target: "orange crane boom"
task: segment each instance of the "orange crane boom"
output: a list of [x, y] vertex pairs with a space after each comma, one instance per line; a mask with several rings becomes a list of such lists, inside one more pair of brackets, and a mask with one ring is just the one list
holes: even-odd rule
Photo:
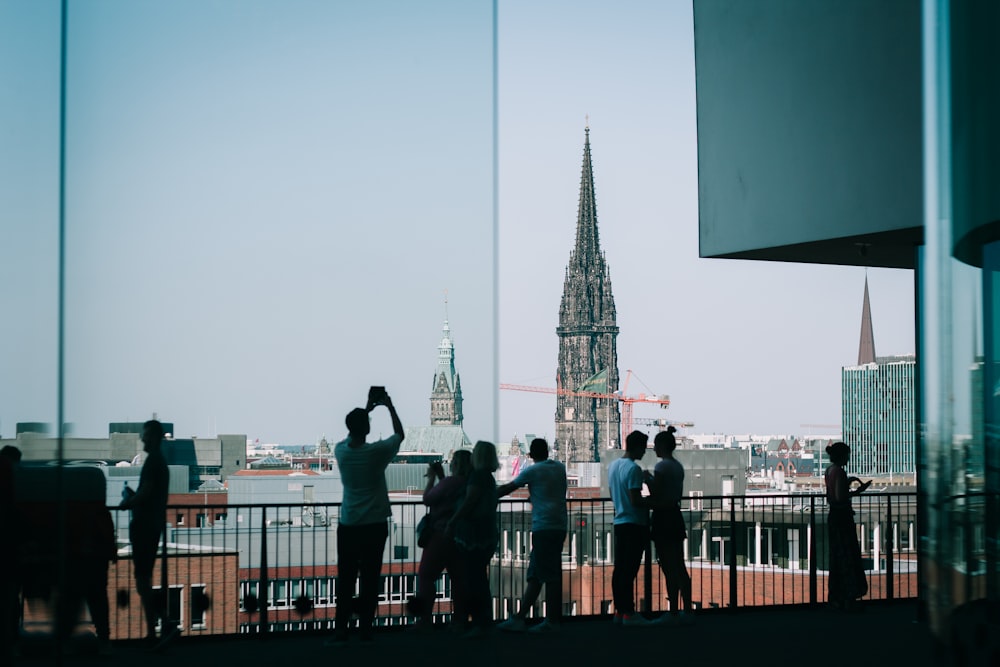
[[[620, 443], [624, 446], [625, 438], [633, 429], [633, 407], [635, 403], [651, 403], [660, 405], [664, 409], [669, 407], [670, 403], [669, 396], [640, 394], [636, 396], [625, 396], [631, 375], [633, 374], [631, 370], [627, 370], [626, 379], [621, 392], [605, 393], [586, 391], [574, 391], [560, 387], [554, 388], [500, 383], [500, 389], [505, 390], [525, 391], [566, 396], [572, 396], [601, 399], [613, 399], [621, 402], [622, 422], [622, 433]], [[685, 423], [677, 423], [681, 426], [694, 425]]]

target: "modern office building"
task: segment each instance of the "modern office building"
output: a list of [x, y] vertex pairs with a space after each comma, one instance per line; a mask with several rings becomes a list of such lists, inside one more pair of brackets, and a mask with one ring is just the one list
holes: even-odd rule
[[[555, 448], [559, 457], [568, 462], [587, 462], [600, 461], [600, 450], [620, 447], [620, 415], [617, 398], [610, 395], [618, 389], [619, 379], [616, 341], [618, 333], [615, 306], [607, 264], [600, 246], [589, 133], [586, 127], [575, 244], [566, 269], [557, 330], [559, 340], [557, 388], [565, 393], [557, 394]], [[572, 392], [585, 392], [590, 395], [577, 395]]]
[[914, 355], [876, 357], [867, 278], [866, 277], [862, 313], [861, 336], [857, 365], [841, 368], [842, 398], [842, 432], [844, 440], [852, 447], [850, 467], [853, 474], [868, 476], [914, 473], [916, 469], [916, 362]]
[[1000, 21], [1000, 4], [988, 2], [870, 2], [859, 0], [797, 3], [694, 1], [698, 142], [700, 255], [710, 257], [906, 268], [915, 270], [917, 364], [910, 366], [916, 385], [918, 516], [921, 603], [934, 634], [944, 642], [959, 641], [963, 617], [1000, 599], [1000, 507], [995, 500], [1000, 489], [1000, 395], [995, 391], [1000, 377], [1000, 296], [1000, 190], [995, 186], [1000, 176], [1000, 57], [993, 46]]

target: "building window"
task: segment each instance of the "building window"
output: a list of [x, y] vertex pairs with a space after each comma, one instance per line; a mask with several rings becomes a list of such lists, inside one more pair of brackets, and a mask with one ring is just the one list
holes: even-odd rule
[[[182, 596], [183, 586], [170, 586], [167, 590], [167, 619], [180, 629], [183, 629]], [[156, 629], [159, 632], [163, 632], [162, 619], [158, 619]], [[162, 590], [162, 587], [157, 587], [153, 587], [154, 592]]]
[[693, 490], [689, 492], [690, 501], [689, 499], [689, 506], [690, 510], [695, 511], [701, 511], [703, 503], [702, 496], [703, 498], [703, 491], [693, 491]]
[[271, 589], [272, 593], [270, 606], [277, 608], [282, 608], [290, 606], [288, 594], [289, 588], [288, 582], [285, 580], [279, 580], [271, 582]]
[[191, 590], [190, 629], [206, 629], [207, 625], [206, 620], [206, 614], [208, 607], [208, 598], [206, 594], [206, 588], [203, 584], [191, 586]]
[[240, 610], [254, 612], [259, 610], [260, 605], [259, 588], [259, 582], [255, 581], [245, 581], [240, 584]]

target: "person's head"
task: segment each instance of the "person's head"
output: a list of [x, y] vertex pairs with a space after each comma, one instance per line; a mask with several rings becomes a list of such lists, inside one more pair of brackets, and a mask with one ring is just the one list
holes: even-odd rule
[[648, 437], [645, 433], [635, 430], [628, 434], [626, 438], [626, 450], [628, 457], [637, 460], [641, 459], [644, 455], [647, 449]]
[[549, 455], [548, 445], [546, 440], [542, 438], [536, 438], [531, 441], [529, 448], [529, 455], [532, 460], [536, 462], [546, 460]]
[[674, 426], [669, 426], [666, 431], [659, 432], [654, 438], [654, 450], [657, 456], [661, 458], [672, 454], [677, 445], [675, 436], [673, 435], [676, 430]]
[[20, 463], [22, 456], [20, 449], [12, 445], [5, 445], [0, 451], [0, 455], [15, 464]]
[[850, 454], [850, 448], [845, 442], [836, 442], [826, 447], [826, 451], [832, 463], [838, 465], [843, 465], [848, 462]]
[[462, 477], [467, 477], [472, 470], [472, 451], [461, 449], [454, 452], [450, 464], [450, 471], [453, 476]]
[[370, 433], [370, 424], [369, 413], [365, 410], [361, 408], [355, 408], [348, 413], [345, 419], [345, 423], [351, 437], [363, 439]]
[[495, 446], [489, 442], [480, 440], [475, 445], [472, 452], [472, 465], [475, 471], [485, 471], [492, 473], [499, 469], [500, 465]]
[[159, 450], [162, 444], [164, 436], [164, 429], [162, 423], [154, 419], [144, 422], [142, 430], [141, 439], [144, 444], [144, 449], [148, 452]]

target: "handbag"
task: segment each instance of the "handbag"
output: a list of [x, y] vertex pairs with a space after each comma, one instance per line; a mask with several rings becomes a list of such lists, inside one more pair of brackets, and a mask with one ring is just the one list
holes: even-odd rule
[[433, 523], [430, 518], [430, 514], [425, 514], [416, 525], [415, 530], [417, 538], [417, 545], [422, 548], [426, 548], [426, 547], [433, 532]]

